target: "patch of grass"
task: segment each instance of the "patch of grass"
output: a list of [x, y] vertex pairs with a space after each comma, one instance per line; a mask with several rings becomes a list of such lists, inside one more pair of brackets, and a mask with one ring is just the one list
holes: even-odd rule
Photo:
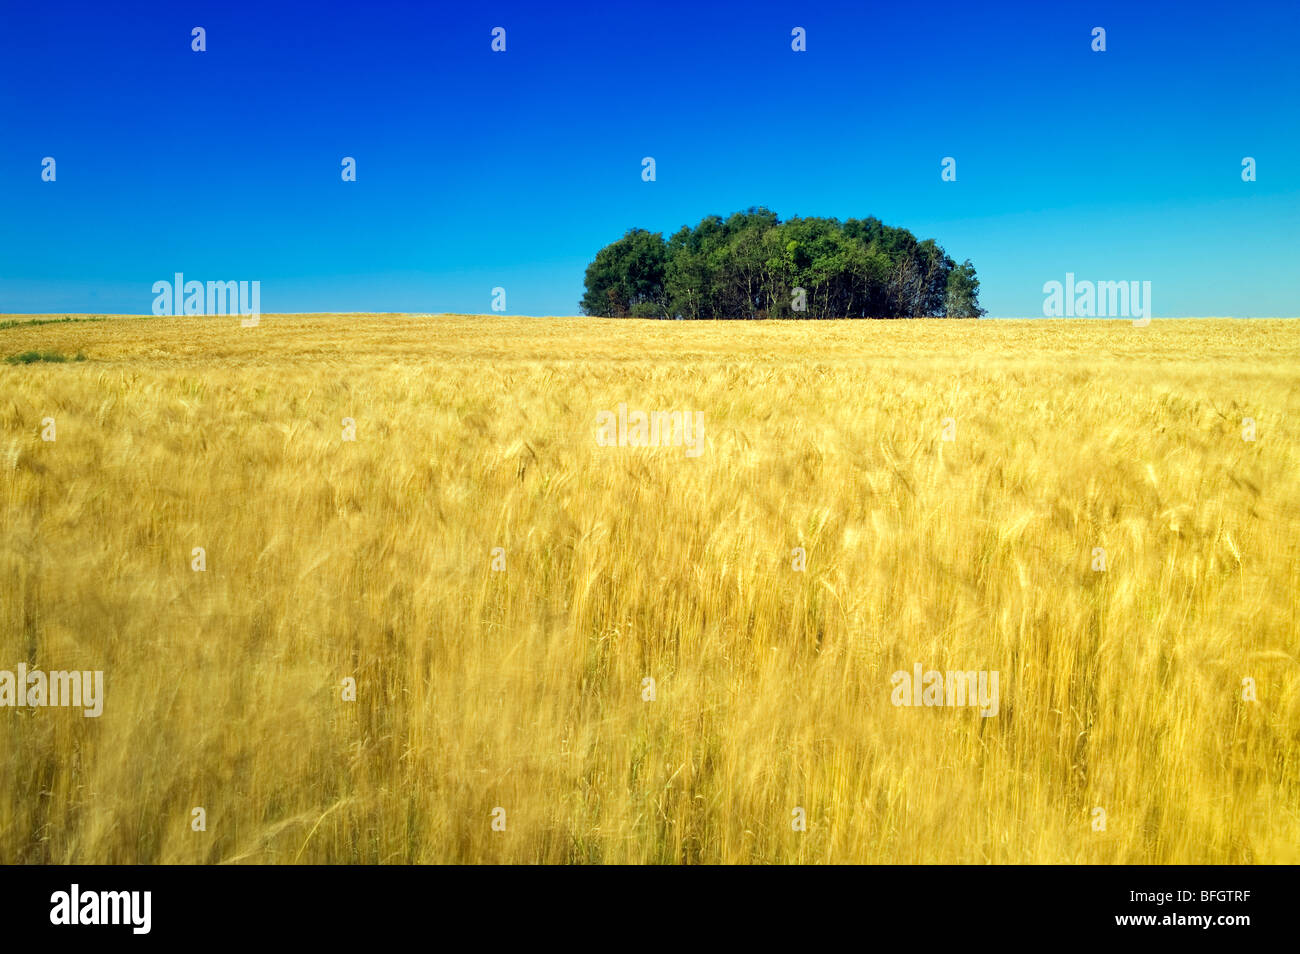
[[17, 319], [11, 319], [0, 321], [0, 331], [16, 327], [31, 327], [43, 325], [77, 322], [96, 322], [108, 320], [104, 317], [92, 316], [88, 317], [77, 316], [73, 317], [42, 319], [31, 319], [27, 320]]
[[80, 352], [73, 358], [58, 352], [32, 350], [9, 356], [4, 360], [8, 364], [30, 364], [40, 362], [53, 363], [80, 362], [86, 360], [86, 356]]

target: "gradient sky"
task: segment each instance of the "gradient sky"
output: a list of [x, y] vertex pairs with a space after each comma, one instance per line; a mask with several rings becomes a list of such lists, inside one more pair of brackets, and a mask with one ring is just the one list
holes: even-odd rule
[[[262, 311], [489, 312], [493, 286], [505, 286], [509, 314], [576, 314], [584, 270], [598, 249], [634, 226], [669, 233], [704, 216], [764, 204], [781, 215], [875, 216], [938, 242], [978, 268], [982, 303], [993, 316], [1041, 316], [1046, 280], [1151, 280], [1154, 315], [1300, 315], [1300, 2], [776, 3], [394, 3], [8, 3], [0, 36], [0, 312], [149, 313], [155, 280], [260, 280]], [[341, 182], [341, 157], [357, 158], [358, 182]], [[792, 27], [807, 28], [808, 52], [790, 51]], [[191, 52], [191, 27], [207, 28], [207, 52]], [[490, 51], [492, 27], [507, 28], [507, 52]], [[957, 182], [940, 181], [942, 157], [957, 158]], [[1092, 27], [1107, 28], [1107, 52], [1091, 52]], [[1257, 159], [1258, 182], [1241, 181], [1242, 157]], [[42, 157], [57, 159], [57, 182], [41, 182]], [[641, 157], [656, 158], [657, 182], [641, 181]]]

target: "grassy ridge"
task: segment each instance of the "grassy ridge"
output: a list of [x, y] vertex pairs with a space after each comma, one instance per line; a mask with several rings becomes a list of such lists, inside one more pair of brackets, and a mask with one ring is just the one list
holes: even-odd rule
[[[488, 317], [291, 316], [240, 329], [237, 316], [10, 328], [1, 351], [86, 352], [85, 364], [0, 366], [0, 668], [104, 669], [107, 700], [98, 720], [63, 709], [0, 709], [0, 858], [22, 862], [1290, 862], [1300, 861], [1300, 425], [1300, 323], [1268, 321], [883, 322], [706, 324]], [[890, 674], [923, 667], [1001, 672], [1000, 714], [985, 720], [969, 709], [893, 707]], [[597, 447], [595, 415], [623, 402], [633, 409], [703, 411], [706, 452]], [[1107, 572], [1091, 570], [1093, 547], [1106, 548]], [[206, 808], [207, 831], [191, 831], [193, 807]], [[206, 548], [207, 571], [191, 570], [193, 547]], [[1242, 417], [1257, 420], [1258, 440], [1242, 440]], [[57, 420], [57, 441], [39, 439], [44, 418]], [[1259, 702], [1242, 701], [1244, 677], [1255, 679]], [[356, 678], [357, 701], [341, 700], [343, 678]], [[807, 571], [792, 570], [792, 548], [806, 548]], [[505, 548], [505, 572], [492, 572], [492, 547]], [[790, 829], [794, 808], [805, 809], [808, 831]], [[506, 831], [491, 830], [493, 808], [506, 809]], [[343, 418], [356, 421], [356, 442], [342, 441]]]

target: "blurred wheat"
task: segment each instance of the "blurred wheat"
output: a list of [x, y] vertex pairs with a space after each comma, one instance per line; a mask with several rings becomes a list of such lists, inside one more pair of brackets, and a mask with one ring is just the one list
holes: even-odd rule
[[[0, 709], [0, 861], [78, 863], [373, 862], [1298, 862], [1300, 854], [1300, 323], [1283, 321], [1124, 321], [680, 323], [488, 317], [268, 316], [253, 330], [230, 318], [118, 319], [2, 328], [0, 358], [33, 350], [87, 357], [77, 363], [0, 364], [0, 668], [104, 669], [107, 702], [99, 720], [65, 709]], [[704, 411], [708, 450], [598, 448], [594, 415], [623, 401], [633, 408]], [[891, 672], [924, 667], [1001, 671], [1001, 713], [891, 706]], [[57, 419], [57, 442], [39, 440], [44, 417]], [[505, 548], [506, 572], [490, 572], [490, 550]], [[207, 548], [207, 572], [189, 568], [195, 546]], [[191, 831], [192, 807], [206, 808], [207, 831]], [[1095, 546], [1107, 549], [1108, 572], [1091, 571]], [[792, 548], [807, 548], [807, 572], [791, 569]], [[1257, 681], [1258, 703], [1242, 701], [1243, 678]], [[358, 701], [341, 701], [346, 676], [357, 679]], [[1242, 440], [1242, 417], [1257, 420], [1257, 441]], [[807, 811], [808, 831], [791, 830], [793, 808]], [[356, 420], [357, 441], [341, 440], [343, 417]], [[940, 440], [942, 418], [955, 419], [956, 441]], [[656, 679], [657, 699], [642, 701], [643, 678]], [[496, 806], [506, 809], [506, 831], [490, 828]], [[1094, 807], [1106, 810], [1104, 833], [1089, 824]]]

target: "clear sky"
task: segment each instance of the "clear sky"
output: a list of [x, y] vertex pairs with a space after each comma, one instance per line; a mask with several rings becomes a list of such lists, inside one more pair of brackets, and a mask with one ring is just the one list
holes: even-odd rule
[[[880, 217], [975, 263], [991, 316], [1042, 315], [1043, 283], [1055, 279], [1151, 281], [1154, 315], [1300, 315], [1300, 4], [1295, 1], [1158, 3], [972, 2], [498, 3], [8, 2], [0, 35], [0, 312], [150, 312], [153, 283], [183, 271], [188, 280], [260, 280], [262, 311], [490, 312], [492, 287], [505, 287], [509, 314], [577, 314], [584, 269], [599, 248], [636, 226], [669, 233], [704, 216], [764, 204], [782, 216]], [[342, 157], [356, 158], [357, 182], [341, 181]], [[956, 158], [957, 181], [941, 182], [941, 159]], [[1242, 182], [1242, 157], [1257, 160], [1257, 182]], [[206, 52], [191, 51], [192, 27], [206, 28]], [[793, 27], [806, 28], [807, 52], [791, 51]], [[655, 157], [657, 181], [642, 181], [642, 157]], [[1091, 51], [1094, 26], [1106, 28], [1106, 52]], [[506, 52], [493, 53], [491, 30], [506, 28]], [[45, 156], [56, 159], [56, 181], [41, 181]]]

